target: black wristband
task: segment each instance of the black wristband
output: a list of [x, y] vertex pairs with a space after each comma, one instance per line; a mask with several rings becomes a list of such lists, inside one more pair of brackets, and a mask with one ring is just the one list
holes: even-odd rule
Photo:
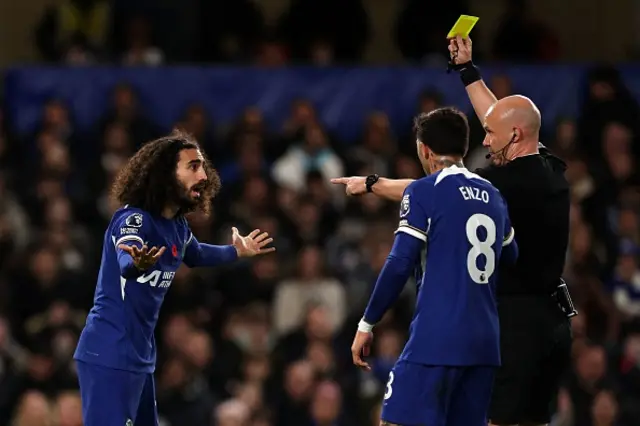
[[460, 73], [460, 77], [465, 87], [466, 87], [473, 83], [482, 79], [479, 69], [473, 64], [470, 60], [469, 62], [462, 64], [458, 65], [457, 71]]
[[373, 191], [372, 187], [377, 183], [379, 179], [379, 175], [377, 174], [374, 174], [367, 176], [365, 180], [365, 185], [367, 193], [371, 193]]

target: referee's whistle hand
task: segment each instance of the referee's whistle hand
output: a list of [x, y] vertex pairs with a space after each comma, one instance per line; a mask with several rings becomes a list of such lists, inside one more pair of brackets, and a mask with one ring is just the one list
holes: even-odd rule
[[362, 195], [366, 193], [366, 177], [362, 176], [354, 176], [350, 177], [345, 177], [335, 178], [331, 179], [331, 183], [336, 184], [341, 184], [345, 186], [345, 193], [350, 196]]
[[370, 350], [371, 344], [373, 340], [373, 333], [369, 332], [368, 333], [360, 331], [358, 331], [354, 339], [351, 350], [352, 352], [352, 357], [354, 365], [366, 371], [370, 371], [371, 369], [370, 365], [362, 359], [370, 354]]

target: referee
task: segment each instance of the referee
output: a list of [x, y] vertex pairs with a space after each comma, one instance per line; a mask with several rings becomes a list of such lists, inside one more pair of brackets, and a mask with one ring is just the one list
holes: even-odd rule
[[[564, 176], [565, 164], [538, 142], [541, 122], [539, 109], [528, 99], [522, 96], [511, 96], [498, 101], [482, 80], [479, 71], [471, 62], [471, 40], [459, 38], [450, 40], [451, 68], [459, 73], [478, 117], [484, 125], [486, 136], [483, 144], [489, 151], [487, 158], [492, 160], [492, 165], [475, 171], [500, 190], [506, 200], [520, 250], [517, 265], [500, 269], [497, 289], [501, 331], [502, 366], [497, 370], [489, 415], [490, 423], [494, 425], [544, 425], [550, 422], [551, 413], [550, 408], [561, 377], [570, 364], [571, 336], [569, 317], [576, 314], [561, 276], [564, 266], [569, 233], [569, 186]], [[347, 195], [359, 195], [370, 192], [391, 200], [401, 201], [404, 190], [411, 180], [393, 180], [372, 175], [365, 177], [350, 177], [334, 179], [332, 183], [345, 184]]]

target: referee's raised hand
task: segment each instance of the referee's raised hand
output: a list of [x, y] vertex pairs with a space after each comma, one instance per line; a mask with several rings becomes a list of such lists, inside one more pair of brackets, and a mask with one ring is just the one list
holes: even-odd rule
[[449, 44], [448, 48], [450, 53], [451, 61], [456, 65], [464, 64], [472, 61], [472, 42], [470, 38], [462, 38], [460, 35], [455, 38], [449, 39]]
[[134, 265], [138, 270], [145, 271], [155, 264], [165, 251], [167, 247], [152, 247], [150, 250], [145, 244], [141, 249], [136, 246], [132, 246], [121, 244], [117, 247], [128, 253], [133, 259]]

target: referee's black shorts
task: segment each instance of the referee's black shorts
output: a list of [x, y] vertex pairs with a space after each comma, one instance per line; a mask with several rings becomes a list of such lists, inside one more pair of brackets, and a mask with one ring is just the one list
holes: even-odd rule
[[570, 365], [572, 341], [570, 323], [552, 298], [524, 296], [505, 296], [499, 298], [499, 305], [501, 336], [501, 356], [502, 364], [496, 374], [489, 415], [490, 423], [497, 425], [509, 425], [525, 423], [545, 424], [550, 422], [552, 401], [556, 395], [560, 380]]

